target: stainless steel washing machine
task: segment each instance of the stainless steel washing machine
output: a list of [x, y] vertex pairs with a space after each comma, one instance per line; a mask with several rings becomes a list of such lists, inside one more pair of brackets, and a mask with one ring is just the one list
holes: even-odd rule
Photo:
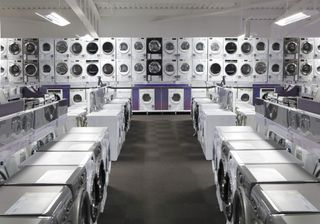
[[146, 39], [142, 37], [131, 38], [132, 52], [132, 58], [135, 59], [146, 59]]
[[192, 57], [192, 38], [184, 38], [180, 37], [182, 38], [178, 38], [178, 55], [180, 59], [188, 59]]
[[194, 37], [196, 38], [192, 38], [193, 52], [193, 58], [198, 59], [207, 59], [208, 49], [208, 39], [205, 37]]
[[193, 69], [192, 70], [192, 81], [207, 81], [208, 72], [207, 69], [208, 62], [207, 59], [193, 59], [192, 64]]
[[298, 81], [300, 82], [309, 83], [313, 81], [315, 81], [314, 72], [314, 63], [312, 59], [300, 59], [299, 62], [299, 72]]
[[69, 64], [67, 59], [61, 60], [56, 58], [55, 61], [55, 80], [57, 84], [68, 84], [69, 82], [70, 75], [69, 72]]
[[27, 60], [38, 60], [39, 58], [39, 39], [37, 38], [24, 38], [22, 41], [23, 47], [22, 51], [25, 56]]
[[221, 59], [223, 57], [224, 51], [224, 40], [223, 38], [215, 37], [209, 37], [208, 40], [208, 59]]
[[178, 49], [178, 42], [177, 38], [163, 38], [163, 48], [162, 55], [164, 60], [175, 60], [177, 59]]
[[23, 64], [22, 60], [8, 60], [8, 77], [9, 83], [23, 83], [24, 80], [22, 79], [24, 78], [23, 73]]
[[84, 56], [86, 59], [86, 60], [90, 59], [95, 60], [100, 59], [101, 53], [100, 44], [100, 40], [99, 38], [95, 38], [92, 40], [88, 41], [84, 41], [84, 46], [85, 46], [84, 50], [85, 52]]
[[21, 60], [22, 58], [23, 53], [22, 52], [22, 39], [20, 38], [8, 38], [7, 41], [8, 50], [7, 53], [8, 60]]
[[224, 72], [224, 61], [221, 59], [209, 59], [208, 64], [208, 81], [209, 81], [217, 82], [218, 83], [222, 81]]
[[105, 38], [100, 38], [100, 42], [101, 46], [100, 45], [101, 53], [101, 58], [104, 59], [111, 59], [115, 60], [116, 58], [116, 42], [115, 38], [111, 37], [103, 37]]
[[300, 58], [303, 59], [314, 59], [315, 55], [315, 38], [300, 38]]
[[39, 81], [39, 61], [37, 60], [24, 60], [24, 74], [25, 82], [30, 83], [28, 84], [34, 83], [38, 83]]
[[70, 58], [74, 60], [80, 60], [84, 58], [85, 56], [85, 42], [82, 40], [78, 38], [70, 38], [69, 41], [69, 46]]
[[285, 57], [291, 55], [295, 55], [299, 54], [300, 48], [300, 40], [301, 39], [293, 37], [295, 38], [284, 38], [284, 55]]
[[55, 47], [54, 44], [54, 39], [50, 38], [40, 38], [39, 41], [39, 59], [42, 60], [49, 60], [54, 58]]
[[144, 59], [133, 59], [132, 62], [132, 80], [135, 82], [145, 82], [146, 80], [146, 60]]
[[177, 60], [175, 59], [165, 59], [162, 61], [163, 73], [163, 81], [167, 82], [171, 82], [178, 81], [180, 78], [180, 76], [178, 76], [177, 66]]
[[299, 61], [296, 59], [284, 59], [283, 70], [283, 77], [284, 81], [294, 81], [296, 80], [299, 73]]

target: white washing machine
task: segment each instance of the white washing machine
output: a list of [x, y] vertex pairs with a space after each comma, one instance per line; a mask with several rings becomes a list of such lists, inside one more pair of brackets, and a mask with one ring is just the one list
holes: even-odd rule
[[70, 71], [69, 72], [69, 76], [70, 84], [78, 86], [83, 85], [87, 82], [87, 77], [85, 72], [85, 68], [86, 64], [85, 60], [69, 60], [69, 67]]
[[208, 98], [205, 94], [205, 96], [198, 97], [194, 97], [192, 98], [191, 107], [191, 115], [193, 123], [193, 127], [196, 133], [199, 131], [199, 124], [200, 104], [213, 104], [213, 103], [212, 99]]
[[142, 37], [131, 38], [132, 54], [132, 58], [135, 59], [146, 59], [146, 39]]
[[55, 76], [54, 67], [54, 61], [49, 59], [50, 60], [40, 60], [39, 63], [39, 70], [40, 82], [43, 84], [50, 84], [54, 83]]
[[42, 60], [49, 60], [54, 58], [55, 47], [54, 44], [54, 39], [50, 38], [40, 38], [39, 41], [39, 59]]
[[136, 60], [132, 60], [132, 80], [135, 82], [145, 82], [146, 80], [146, 60], [144, 59], [134, 59]]
[[223, 57], [224, 51], [224, 40], [223, 38], [215, 37], [209, 37], [208, 40], [208, 58], [211, 59], [221, 59]]
[[177, 59], [178, 49], [178, 42], [177, 38], [163, 38], [163, 47], [162, 56], [164, 60], [175, 60]]
[[117, 62], [117, 81], [120, 82], [130, 82], [132, 79], [132, 75], [131, 60], [125, 59], [118, 59]]
[[314, 57], [316, 58], [320, 58], [320, 38], [314, 38], [314, 43], [315, 41], [314, 48]]
[[7, 50], [8, 59], [11, 60], [18, 60], [22, 59], [23, 52], [22, 51], [22, 39], [20, 38], [8, 38], [7, 40], [8, 52]]
[[315, 55], [315, 38], [300, 38], [300, 58], [303, 59], [314, 59]]
[[180, 79], [180, 81], [185, 82], [187, 82], [191, 80], [192, 74], [192, 60], [188, 59], [180, 59], [178, 62], [178, 75]]
[[312, 59], [300, 59], [299, 64], [299, 72], [298, 81], [301, 82], [310, 82], [314, 81], [314, 63]]
[[102, 59], [106, 58], [115, 60], [116, 52], [116, 42], [115, 38], [111, 37], [102, 37], [104, 38], [100, 38], [100, 42], [101, 56]]
[[168, 89], [168, 109], [171, 111], [183, 111], [184, 109], [184, 89]]
[[238, 38], [224, 38], [224, 57], [227, 59], [235, 59], [239, 57], [240, 52]]
[[116, 80], [116, 64], [115, 60], [110, 57], [109, 59], [101, 59], [100, 61], [101, 69], [100, 67], [101, 73], [101, 78], [102, 82], [115, 82]]
[[282, 82], [283, 74], [283, 60], [279, 58], [279, 59], [270, 58], [269, 61], [269, 66], [268, 79], [268, 83], [273, 83], [277, 84], [278, 83], [280, 84]]
[[244, 84], [251, 85], [249, 84], [253, 82], [254, 66], [254, 60], [252, 59], [242, 59], [238, 61], [239, 63], [239, 72], [237, 75], [235, 80], [239, 83]]
[[271, 59], [274, 58], [278, 59], [283, 57], [283, 39], [281, 38], [278, 38], [274, 39], [270, 39], [269, 42], [269, 55]]
[[192, 46], [192, 38], [178, 38], [178, 52], [179, 58], [187, 59], [191, 58], [193, 53]]
[[155, 109], [155, 90], [153, 89], [139, 89], [139, 111], [154, 111]]
[[253, 100], [253, 91], [252, 89], [244, 88], [238, 88], [237, 91], [237, 99], [240, 103], [241, 102], [252, 104]]
[[131, 38], [116, 38], [116, 44], [117, 54], [116, 56], [117, 60], [120, 59], [130, 59], [131, 57], [132, 50], [131, 47]]
[[6, 60], [8, 57], [8, 51], [7, 38], [0, 38], [0, 44], [1, 58], [2, 60]]
[[56, 83], [61, 84], [68, 84], [69, 82], [69, 65], [68, 60], [57, 60], [56, 58], [55, 63], [55, 79]]
[[205, 37], [197, 37], [192, 39], [193, 51], [193, 58], [200, 59], [207, 59], [208, 51], [208, 39]]
[[240, 38], [238, 38], [239, 48], [239, 50], [241, 57], [246, 59], [249, 58], [253, 58], [255, 54], [255, 40], [254, 38], [242, 37]]
[[284, 59], [283, 66], [283, 77], [284, 81], [294, 81], [298, 75], [299, 73], [299, 63], [298, 59]]
[[70, 105], [78, 104], [82, 104], [86, 102], [86, 90], [84, 89], [71, 89], [70, 92]]
[[23, 65], [22, 60], [8, 60], [8, 79], [10, 83], [23, 83]]
[[100, 66], [100, 61], [98, 60], [86, 60], [85, 70], [86, 76], [86, 80], [92, 85], [97, 86], [98, 84], [99, 78], [97, 77], [101, 75]]
[[320, 80], [320, 59], [315, 59], [314, 62], [314, 75], [317, 80]]
[[208, 63], [207, 59], [193, 59], [192, 64], [193, 69], [192, 70], [192, 80], [201, 81], [207, 81], [208, 73]]
[[256, 59], [255, 61], [253, 77], [253, 82], [256, 83], [263, 83], [267, 82], [268, 74], [268, 59]]
[[7, 84], [8, 80], [8, 61], [6, 60], [0, 60], [0, 82], [1, 86], [5, 86], [3, 85]]
[[254, 53], [256, 58], [265, 59], [263, 58], [268, 58], [269, 42], [267, 38], [254, 38]]
[[55, 39], [55, 51], [54, 56], [55, 54], [55, 59], [62, 60], [64, 60], [68, 58], [70, 54], [69, 48], [70, 46], [68, 38], [64, 38], [62, 39]]
[[98, 38], [96, 38], [90, 41], [84, 41], [83, 40], [85, 48], [84, 46], [85, 55], [84, 55], [86, 60], [90, 59], [95, 60], [100, 59], [101, 54], [100, 43], [100, 39]]
[[208, 81], [211, 81], [220, 83], [222, 80], [224, 72], [224, 61], [221, 59], [209, 59], [208, 64]]
[[227, 83], [232, 83], [236, 81], [237, 79], [237, 74], [239, 74], [239, 65], [238, 60], [225, 60], [224, 63], [224, 73], [225, 79]]
[[172, 82], [177, 81], [181, 78], [178, 75], [178, 74], [177, 68], [178, 64], [176, 59], [165, 59], [162, 61], [163, 73], [163, 81], [168, 82]]
[[24, 60], [24, 74], [25, 82], [28, 82], [29, 84], [34, 83], [38, 83], [39, 81], [39, 61], [37, 60]]
[[70, 38], [69, 41], [69, 46], [70, 58], [74, 60], [80, 60], [84, 58], [85, 56], [85, 42], [82, 40], [78, 38]]

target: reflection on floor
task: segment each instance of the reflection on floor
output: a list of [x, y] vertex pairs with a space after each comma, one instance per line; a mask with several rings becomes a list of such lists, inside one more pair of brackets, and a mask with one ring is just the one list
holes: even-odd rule
[[135, 115], [123, 149], [120, 156], [119, 161], [113, 163], [108, 194], [108, 199], [104, 214], [99, 219], [99, 224], [194, 224], [222, 224], [226, 222], [218, 209], [213, 182], [213, 176], [211, 168], [211, 163], [205, 160], [201, 152], [201, 148], [193, 134], [192, 123], [189, 115], [152, 115], [148, 116], [142, 115]]

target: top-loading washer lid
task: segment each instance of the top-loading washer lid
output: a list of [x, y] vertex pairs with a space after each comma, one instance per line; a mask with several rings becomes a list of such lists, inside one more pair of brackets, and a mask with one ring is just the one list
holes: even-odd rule
[[46, 224], [50, 223], [51, 217], [37, 217], [39, 218], [31, 217], [27, 217], [25, 216], [21, 217], [15, 216], [17, 217], [10, 217], [6, 216], [8, 217], [0, 217], [0, 223], [5, 224], [19, 224], [23, 223], [24, 224]]
[[188, 51], [190, 48], [190, 43], [187, 41], [183, 41], [180, 45], [180, 50], [184, 51]]
[[143, 41], [136, 41], [134, 44], [134, 49], [139, 52], [142, 52], [144, 50], [144, 46], [142, 42]]
[[61, 40], [57, 42], [56, 45], [56, 51], [61, 54], [63, 54], [63, 53], [67, 52], [68, 48], [68, 45], [66, 41], [62, 40]]
[[237, 44], [233, 42], [229, 42], [225, 45], [225, 49], [228, 54], [235, 54], [237, 51]]
[[112, 43], [108, 41], [106, 42], [102, 45], [102, 49], [104, 53], [109, 54], [110, 54], [114, 51], [114, 47], [113, 43]]
[[107, 63], [105, 64], [104, 64], [102, 69], [103, 73], [107, 76], [111, 76], [114, 72], [114, 67], [111, 63]]
[[219, 75], [221, 71], [221, 65], [218, 63], [213, 63], [210, 67], [210, 73], [213, 75]]
[[86, 48], [87, 52], [87, 53], [92, 55], [97, 53], [99, 48], [97, 43], [93, 42], [89, 42], [91, 43], [88, 43]]
[[271, 220], [270, 219], [270, 224], [272, 223], [275, 224], [300, 224], [304, 223], [309, 224], [318, 224], [320, 219], [320, 215], [318, 214], [314, 214], [306, 213], [304, 214], [295, 214], [277, 215], [273, 216]]
[[76, 55], [79, 55], [82, 51], [82, 45], [78, 42], [76, 42], [72, 44], [71, 48], [71, 52]]
[[160, 49], [161, 51], [161, 43], [157, 40], [151, 40], [148, 45], [148, 49], [149, 47], [150, 52], [154, 52], [154, 53], [159, 51]]
[[174, 52], [175, 48], [175, 46], [173, 42], [169, 41], [168, 40], [165, 44], [165, 47], [164, 48], [166, 53], [171, 54]]
[[9, 52], [14, 55], [19, 55], [17, 54], [21, 53], [21, 48], [20, 44], [19, 44], [16, 42], [13, 43], [9, 45]]

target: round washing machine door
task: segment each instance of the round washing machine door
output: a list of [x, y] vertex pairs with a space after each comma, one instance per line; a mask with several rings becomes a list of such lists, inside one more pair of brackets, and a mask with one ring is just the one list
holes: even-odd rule
[[9, 52], [13, 55], [17, 55], [21, 53], [21, 48], [20, 44], [19, 44], [15, 42], [9, 45]]
[[56, 45], [56, 51], [61, 54], [66, 53], [68, 49], [68, 45], [66, 41], [62, 40], [61, 40], [57, 42]]
[[129, 47], [128, 43], [124, 42], [121, 42], [119, 45], [119, 51], [122, 53], [128, 53], [129, 51]]
[[139, 62], [135, 64], [134, 67], [134, 71], [139, 74], [143, 73], [145, 70], [145, 68], [143, 64]]
[[113, 53], [114, 51], [114, 47], [113, 43], [112, 43], [108, 41], [104, 43], [103, 42], [102, 48], [103, 52], [108, 55]]
[[297, 64], [295, 63], [290, 63], [285, 66], [285, 71], [290, 75], [295, 75], [297, 68]]
[[172, 94], [170, 99], [173, 104], [179, 104], [181, 102], [182, 98], [181, 94], [176, 92], [177, 93], [174, 93]]
[[196, 42], [195, 48], [196, 49], [194, 49], [196, 53], [200, 54], [204, 53], [205, 49], [205, 44], [202, 42], [198, 42], [197, 44]]
[[150, 52], [155, 53], [160, 51], [161, 49], [161, 43], [157, 40], [151, 40], [148, 45], [148, 49], [149, 47]]
[[307, 76], [311, 74], [312, 70], [312, 66], [310, 64], [306, 63], [305, 63], [301, 65], [300, 71], [302, 75]]
[[245, 63], [245, 64], [242, 65], [240, 70], [241, 70], [242, 75], [247, 76], [249, 76], [252, 72], [253, 70], [250, 64]]
[[161, 69], [161, 64], [159, 62], [155, 61], [154, 61], [150, 63], [148, 67], [149, 72], [152, 74], [156, 74], [160, 73]]
[[229, 42], [225, 45], [225, 49], [228, 54], [235, 54], [237, 51], [237, 44], [233, 42]]
[[93, 42], [89, 42], [91, 43], [88, 43], [86, 49], [88, 54], [93, 55], [97, 53], [99, 48], [97, 43]]
[[72, 54], [77, 55], [81, 54], [82, 50], [82, 45], [78, 42], [76, 42], [71, 45], [71, 49], [70, 50]]
[[1, 42], [0, 50], [1, 54], [4, 54], [6, 51], [6, 46], [2, 43]]
[[310, 54], [313, 50], [313, 46], [312, 44], [308, 42], [304, 42], [303, 44], [302, 42], [301, 51], [302, 53], [306, 54]]
[[22, 73], [21, 66], [17, 64], [14, 64], [9, 67], [9, 72], [12, 76], [17, 77]]
[[1, 65], [0, 68], [0, 76], [3, 77], [5, 76], [7, 72], [5, 67]]
[[232, 64], [227, 64], [225, 68], [225, 73], [229, 76], [234, 76], [237, 72], [237, 67], [236, 65], [231, 63]]
[[277, 74], [280, 72], [280, 65], [278, 64], [273, 64], [271, 67], [271, 69], [272, 73]]
[[78, 77], [82, 75], [83, 71], [83, 69], [81, 65], [79, 64], [74, 64], [71, 68], [71, 74], [75, 76], [76, 77]]
[[101, 187], [99, 178], [97, 174], [95, 174], [93, 180], [93, 182], [91, 192], [91, 204], [90, 208], [91, 212], [91, 218], [94, 223], [97, 219], [99, 214], [100, 196], [99, 194], [100, 190]]
[[129, 73], [129, 68], [127, 64], [122, 64], [119, 66], [119, 70], [120, 74], [125, 76], [126, 75]]
[[83, 102], [83, 98], [81, 94], [74, 94], [72, 98], [73, 103], [76, 103], [74, 104], [78, 103]]
[[87, 67], [87, 74], [90, 76], [96, 76], [98, 74], [99, 70], [98, 66], [95, 64], [89, 64]]
[[114, 73], [114, 67], [111, 63], [107, 63], [103, 65], [102, 70], [103, 74], [108, 77], [112, 76]]
[[199, 75], [200, 76], [204, 74], [205, 68], [204, 64], [200, 63], [196, 65], [195, 68], [195, 74]]
[[211, 63], [210, 70], [210, 74], [214, 76], [218, 76], [221, 72], [221, 65], [218, 63], [213, 63], [212, 65]]
[[190, 43], [187, 41], [183, 41], [180, 45], [179, 47], [182, 52], [186, 52], [190, 50]]
[[175, 46], [173, 42], [169, 41], [167, 41], [164, 46], [164, 49], [167, 54], [173, 54], [175, 50]]
[[286, 48], [289, 54], [290, 53], [295, 53], [297, 51], [298, 45], [296, 42], [292, 41], [291, 41], [286, 44]]
[[151, 97], [150, 93], [143, 93], [141, 97], [141, 98], [144, 104], [145, 103], [146, 104], [150, 104], [152, 101], [152, 95]]
[[259, 41], [256, 45], [256, 50], [262, 52], [260, 51], [265, 51], [266, 50], [266, 46], [265, 42], [261, 41]]
[[56, 70], [57, 74], [62, 76], [67, 74], [68, 70], [68, 65], [64, 62], [59, 62], [56, 66]]
[[44, 64], [41, 69], [42, 69], [42, 73], [47, 74], [49, 74], [52, 70], [51, 66], [48, 64]]
[[183, 73], [188, 73], [190, 71], [190, 67], [189, 63], [184, 62], [184, 64], [183, 62], [180, 66], [180, 72]]
[[44, 43], [40, 46], [40, 48], [41, 52], [46, 53], [50, 52], [52, 48], [51, 44], [47, 42], [46, 42]]
[[265, 74], [267, 70], [267, 64], [264, 62], [258, 62], [257, 64], [256, 62], [255, 69], [256, 73], [260, 75]]
[[143, 52], [144, 50], [144, 45], [141, 41], [137, 41], [135, 42], [133, 48], [134, 46], [135, 51], [139, 52]]
[[271, 47], [272, 49], [272, 51], [277, 52], [281, 50], [281, 44], [277, 42], [274, 42]]
[[175, 74], [175, 66], [171, 63], [166, 63], [165, 66], [165, 71], [166, 75], [171, 76]]
[[24, 73], [25, 71], [26, 76], [31, 77], [35, 77], [37, 75], [38, 69], [37, 65], [32, 63], [28, 63], [30, 64], [26, 64], [24, 68]]
[[245, 93], [241, 94], [240, 98], [241, 102], [249, 102], [250, 100], [250, 95], [248, 93]]
[[38, 49], [37, 45], [33, 42], [27, 42], [26, 44], [25, 42], [24, 48], [26, 52], [24, 52], [28, 55], [32, 55], [36, 54], [36, 53]]
[[213, 42], [212, 44], [211, 42], [210, 48], [212, 53], [215, 54], [219, 54], [221, 51], [221, 45], [219, 43], [215, 42]]
[[78, 194], [78, 195], [75, 201], [72, 213], [72, 223], [78, 224], [91, 224], [90, 204], [90, 199], [88, 194], [85, 189], [82, 189]]
[[250, 54], [252, 51], [252, 45], [248, 42], [244, 42], [241, 46], [241, 50], [243, 54]]

